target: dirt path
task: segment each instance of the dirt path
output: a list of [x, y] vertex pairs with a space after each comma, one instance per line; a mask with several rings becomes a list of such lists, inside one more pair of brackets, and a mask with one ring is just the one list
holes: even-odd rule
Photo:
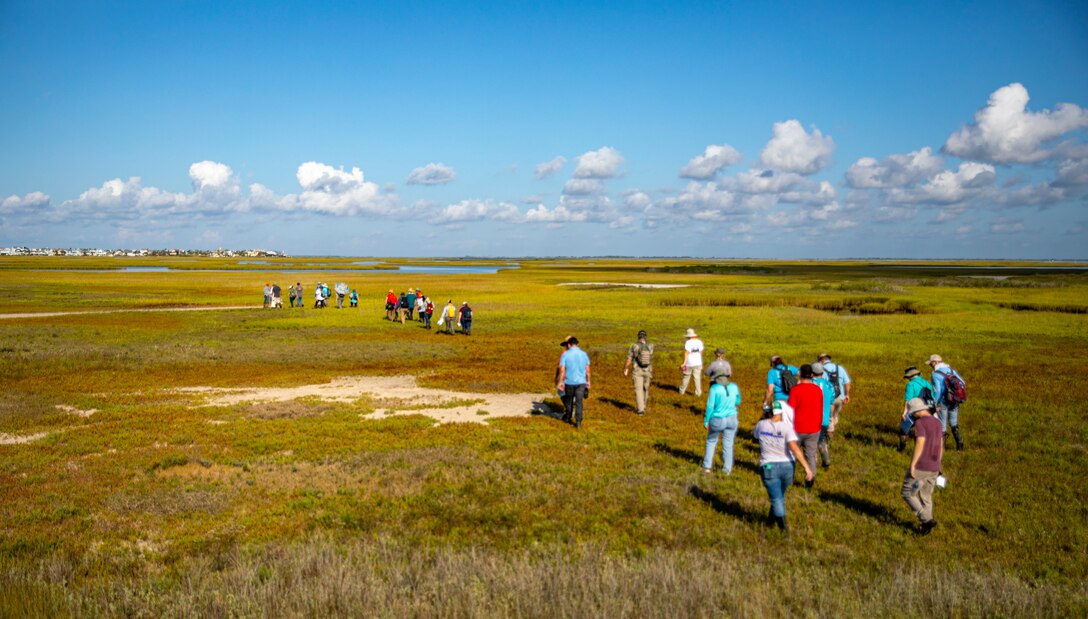
[[217, 311], [228, 310], [257, 309], [253, 304], [246, 306], [206, 307], [151, 308], [140, 308], [105, 310], [94, 310], [59, 312], [17, 313], [0, 314], [0, 319], [38, 318], [92, 314], [106, 314], [136, 312], [173, 312], [196, 311]]
[[536, 413], [552, 414], [550, 410], [543, 402], [548, 394], [506, 394], [459, 392], [421, 387], [413, 376], [402, 375], [390, 377], [360, 376], [337, 378], [328, 383], [285, 388], [238, 388], [234, 389], [199, 387], [178, 389], [179, 392], [200, 394], [206, 397], [203, 406], [227, 406], [247, 402], [255, 404], [292, 401], [301, 398], [314, 398], [331, 402], [354, 402], [365, 396], [377, 403], [376, 411], [364, 417], [372, 419], [394, 414], [418, 414], [428, 416], [442, 423], [455, 422], [483, 422], [491, 418], [527, 416]]

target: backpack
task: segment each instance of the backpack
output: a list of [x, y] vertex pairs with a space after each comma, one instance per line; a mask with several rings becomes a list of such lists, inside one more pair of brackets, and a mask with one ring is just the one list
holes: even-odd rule
[[469, 306], [465, 306], [463, 310], [462, 317], [462, 321], [472, 321], [472, 310]]
[[943, 394], [943, 398], [947, 404], [955, 406], [967, 401], [967, 394], [965, 381], [953, 371], [947, 372], [936, 372], [944, 377], [944, 383], [945, 389]]
[[652, 362], [653, 348], [648, 344], [638, 343], [636, 353], [634, 359], [637, 365], [641, 368], [645, 368], [650, 366]]
[[926, 406], [932, 410], [936, 410], [937, 405], [933, 396], [932, 390], [928, 387], [923, 387], [919, 393], [917, 397], [921, 399], [925, 402]]
[[787, 367], [778, 369], [782, 392], [788, 395], [791, 391], [798, 383], [797, 379]]
[[835, 399], [841, 396], [841, 388], [839, 380], [839, 366], [835, 364], [835, 371], [827, 371], [827, 377], [833, 388], [833, 392]]

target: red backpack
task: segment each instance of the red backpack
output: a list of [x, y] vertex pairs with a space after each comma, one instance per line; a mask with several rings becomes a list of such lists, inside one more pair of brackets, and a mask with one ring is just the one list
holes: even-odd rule
[[936, 372], [944, 377], [944, 390], [943, 399], [949, 404], [954, 405], [958, 405], [967, 401], [967, 387], [965, 381], [951, 369], [946, 372]]

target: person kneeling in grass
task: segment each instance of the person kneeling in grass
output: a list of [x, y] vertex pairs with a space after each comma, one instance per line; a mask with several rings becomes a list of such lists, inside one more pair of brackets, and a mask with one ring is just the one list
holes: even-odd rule
[[775, 401], [771, 408], [757, 424], [754, 430], [755, 437], [760, 442], [760, 455], [761, 477], [768, 494], [771, 504], [769, 519], [788, 535], [788, 528], [786, 523], [785, 494], [794, 481], [795, 462], [800, 462], [805, 471], [805, 481], [812, 483], [815, 474], [806, 461], [798, 443], [798, 437], [794, 430], [793, 425], [782, 418], [783, 405], [781, 401]]
[[905, 475], [901, 494], [920, 522], [918, 532], [926, 535], [938, 524], [933, 517], [933, 503], [932, 498], [937, 478], [940, 472], [943, 453], [943, 436], [941, 423], [934, 415], [935, 409], [921, 398], [912, 398], [907, 404], [908, 414], [914, 419], [915, 437], [915, 445], [910, 465]]

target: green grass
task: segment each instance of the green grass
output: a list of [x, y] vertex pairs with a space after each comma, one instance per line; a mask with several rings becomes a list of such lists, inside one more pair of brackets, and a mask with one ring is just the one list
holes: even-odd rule
[[[27, 271], [5, 262], [0, 312], [145, 307], [163, 297], [214, 306], [248, 302], [252, 311], [90, 314], [48, 318], [0, 319], [0, 434], [49, 433], [36, 443], [0, 446], [0, 615], [206, 615], [691, 616], [840, 615], [1073, 616], [1087, 613], [1088, 537], [1085, 390], [1077, 375], [1088, 359], [1086, 316], [1059, 308], [1088, 306], [1088, 282], [1082, 274], [1016, 275], [1022, 286], [931, 285], [959, 275], [903, 273], [857, 264], [580, 262], [566, 267], [535, 260], [496, 275], [361, 274], [351, 282], [362, 295], [361, 310], [261, 310], [257, 295], [266, 273], [75, 273]], [[478, 410], [476, 423], [438, 425], [424, 416], [362, 416], [384, 408], [380, 399], [340, 403], [304, 400], [264, 406], [194, 407], [201, 398], [176, 387], [277, 387], [312, 384], [352, 374], [417, 375], [424, 386], [466, 392], [550, 392], [559, 339], [576, 333], [594, 361], [594, 383], [584, 430], [578, 433], [547, 415], [495, 419]], [[826, 350], [850, 370], [856, 389], [833, 445], [834, 464], [811, 491], [794, 488], [788, 498], [790, 540], [760, 523], [769, 503], [754, 470], [757, 448], [751, 437], [770, 353], [797, 365]], [[908, 458], [893, 449], [905, 366], [922, 364], [932, 352], [942, 353], [969, 379], [970, 399], [960, 414], [968, 450], [945, 455], [950, 488], [937, 495], [938, 530], [917, 538], [898, 490]], [[733, 477], [701, 474], [703, 402], [676, 394], [683, 331], [696, 328], [709, 348], [725, 347], [744, 395]], [[413, 285], [441, 299], [471, 300], [477, 314], [471, 339], [383, 321], [382, 292]], [[649, 414], [636, 418], [622, 357], [640, 327], [659, 345]], [[681, 283], [691, 288], [665, 290], [555, 286], [574, 281]], [[58, 286], [73, 291], [123, 290], [117, 295], [72, 296], [58, 309]], [[57, 409], [60, 404], [99, 411], [86, 419]], [[925, 309], [866, 312], [865, 303]]]

